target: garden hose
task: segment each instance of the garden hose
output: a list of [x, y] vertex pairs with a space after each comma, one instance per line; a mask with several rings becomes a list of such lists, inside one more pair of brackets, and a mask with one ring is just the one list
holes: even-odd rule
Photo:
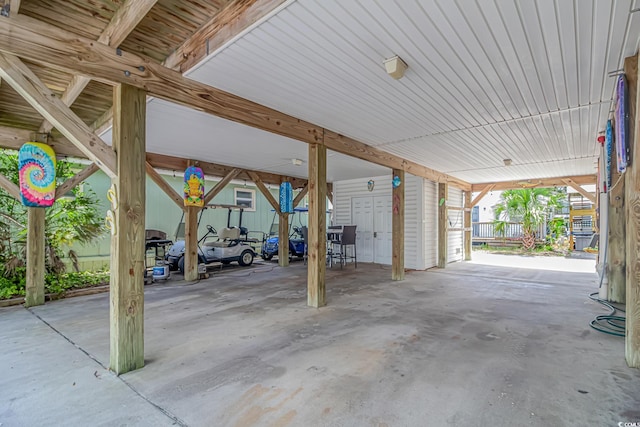
[[609, 302], [596, 297], [600, 292], [596, 292], [589, 294], [589, 298], [609, 308], [610, 313], [606, 315], [599, 315], [589, 323], [591, 327], [596, 330], [610, 335], [624, 337], [625, 335], [625, 317], [615, 315], [616, 311], [625, 312], [625, 310], [614, 306]]

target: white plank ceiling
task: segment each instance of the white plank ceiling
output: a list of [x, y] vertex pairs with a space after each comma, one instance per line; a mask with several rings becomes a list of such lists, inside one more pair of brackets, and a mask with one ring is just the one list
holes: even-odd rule
[[[187, 76], [473, 183], [595, 173], [596, 139], [610, 113], [616, 71], [622, 68], [623, 59], [637, 52], [640, 28], [639, 0], [296, 0], [208, 58]], [[306, 170], [291, 168], [291, 157], [306, 159], [306, 144], [154, 101], [150, 105], [151, 132], [149, 152], [173, 150], [170, 154], [183, 155], [190, 143], [202, 152], [205, 160], [306, 177]], [[336, 156], [329, 159], [330, 181], [386, 173], [386, 169]], [[403, 79], [395, 81], [384, 72], [383, 60], [398, 54], [410, 66]], [[171, 133], [174, 128], [186, 128], [186, 133]], [[512, 159], [512, 166], [504, 167], [503, 159]]]

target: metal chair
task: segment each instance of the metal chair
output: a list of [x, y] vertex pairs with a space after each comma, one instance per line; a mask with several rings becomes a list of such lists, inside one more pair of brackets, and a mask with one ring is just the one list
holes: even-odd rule
[[[330, 250], [328, 256], [330, 256], [330, 265], [332, 266], [334, 258], [337, 258], [341, 268], [347, 261], [347, 259], [354, 259], [355, 268], [357, 268], [356, 234], [356, 225], [346, 225], [342, 227], [342, 233], [339, 234], [337, 239], [331, 239]], [[350, 251], [350, 246], [353, 251]]]

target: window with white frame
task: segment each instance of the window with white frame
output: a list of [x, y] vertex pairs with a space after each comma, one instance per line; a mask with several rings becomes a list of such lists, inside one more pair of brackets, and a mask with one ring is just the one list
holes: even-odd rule
[[256, 194], [255, 190], [251, 189], [241, 188], [234, 188], [235, 202], [236, 205], [244, 207], [244, 211], [256, 211], [255, 200]]

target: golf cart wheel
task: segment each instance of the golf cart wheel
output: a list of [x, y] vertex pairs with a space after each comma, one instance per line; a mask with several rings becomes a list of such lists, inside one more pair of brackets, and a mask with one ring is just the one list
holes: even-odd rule
[[273, 258], [273, 254], [263, 254], [262, 257], [265, 261], [269, 261]]
[[239, 265], [244, 266], [248, 266], [252, 264], [254, 257], [254, 253], [250, 250], [246, 250], [242, 252], [238, 261]]
[[[179, 260], [177, 266], [178, 264], [178, 269], [180, 272], [180, 273], [184, 275], [185, 267], [185, 258], [183, 255]], [[198, 264], [205, 263], [204, 257], [203, 259], [200, 255], [198, 258]]]

